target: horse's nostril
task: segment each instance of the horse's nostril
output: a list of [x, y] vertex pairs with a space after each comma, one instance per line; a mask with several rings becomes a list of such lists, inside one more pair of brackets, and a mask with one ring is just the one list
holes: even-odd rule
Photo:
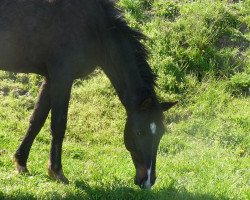
[[146, 178], [140, 179], [139, 177], [135, 176], [134, 180], [134, 184], [139, 186], [140, 188], [141, 186], [142, 184], [143, 186], [144, 181], [145, 183]]
[[152, 184], [149, 180], [148, 182], [148, 177], [147, 176], [142, 179], [138, 179], [140, 178], [135, 177], [134, 181], [135, 185], [137, 185], [142, 189], [151, 189], [152, 185], [153, 187], [154, 181]]

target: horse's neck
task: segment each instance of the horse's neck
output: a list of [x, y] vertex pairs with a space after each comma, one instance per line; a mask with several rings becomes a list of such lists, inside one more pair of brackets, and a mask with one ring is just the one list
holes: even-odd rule
[[138, 69], [136, 68], [134, 64], [130, 63], [130, 64], [127, 65], [122, 68], [123, 69], [114, 67], [105, 72], [109, 78], [117, 93], [122, 103], [126, 109], [127, 110], [133, 109], [136, 108], [141, 101], [144, 100], [149, 92], [149, 89], [143, 80]]
[[103, 69], [109, 78], [115, 88], [120, 99], [123, 104], [127, 110], [135, 108], [143, 99], [148, 92], [151, 87], [148, 87], [146, 81], [143, 80], [142, 76], [138, 67], [138, 62], [135, 54], [136, 51], [131, 43], [128, 39], [123, 36], [116, 34], [106, 43], [103, 45], [106, 47], [104, 57], [104, 62]]

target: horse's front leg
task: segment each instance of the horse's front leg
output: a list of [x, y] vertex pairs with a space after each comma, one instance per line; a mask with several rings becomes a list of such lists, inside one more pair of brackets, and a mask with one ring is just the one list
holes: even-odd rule
[[51, 144], [50, 157], [48, 167], [48, 175], [52, 178], [64, 183], [68, 184], [69, 182], [67, 178], [64, 175], [62, 168], [61, 160], [62, 152], [62, 147], [63, 139], [65, 134], [67, 119], [68, 106], [69, 102], [71, 89], [73, 80], [65, 76], [63, 76], [56, 78], [52, 78], [54, 79], [51, 83], [51, 126], [52, 140]]
[[20, 173], [24, 173], [28, 172], [27, 165], [27, 161], [32, 144], [35, 138], [41, 129], [45, 122], [47, 117], [50, 110], [50, 87], [49, 80], [45, 79], [42, 84], [41, 87], [37, 102], [36, 102], [34, 110], [30, 119], [30, 122], [29, 127], [27, 133], [18, 149], [17, 150], [14, 156], [14, 161], [16, 165], [17, 171]]

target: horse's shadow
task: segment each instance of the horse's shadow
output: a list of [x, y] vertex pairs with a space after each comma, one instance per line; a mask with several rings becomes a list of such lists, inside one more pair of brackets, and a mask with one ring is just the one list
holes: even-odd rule
[[122, 188], [121, 186], [115, 187], [116, 186], [108, 188], [97, 187], [92, 187], [87, 183], [83, 181], [76, 181], [75, 184], [76, 188], [85, 192], [90, 198], [90, 199], [113, 200], [186, 200], [224, 200], [228, 199], [227, 197], [219, 196], [219, 197], [212, 194], [207, 194], [191, 193], [187, 191], [182, 189], [181, 191], [177, 190], [174, 186], [174, 184], [172, 184], [167, 188], [161, 189], [156, 191], [152, 190], [145, 190], [135, 189], [128, 187], [123, 186]]
[[[99, 186], [91, 187], [88, 183], [81, 180], [77, 180], [74, 184], [76, 189], [72, 192], [67, 193], [62, 196], [56, 191], [55, 191], [48, 195], [46, 199], [68, 199], [73, 200], [71, 199], [79, 200], [77, 199], [86, 200], [225, 200], [229, 198], [222, 196], [216, 196], [212, 194], [191, 193], [184, 189], [179, 189], [181, 190], [175, 188], [174, 183], [169, 185], [167, 188], [148, 190], [144, 190], [136, 189], [124, 186], [121, 186], [119, 180], [115, 181], [110, 187], [103, 187]], [[33, 195], [28, 193], [20, 193], [13, 196], [11, 194], [10, 196], [5, 194], [0, 191], [0, 200], [4, 199], [13, 200], [34, 200], [38, 197]]]

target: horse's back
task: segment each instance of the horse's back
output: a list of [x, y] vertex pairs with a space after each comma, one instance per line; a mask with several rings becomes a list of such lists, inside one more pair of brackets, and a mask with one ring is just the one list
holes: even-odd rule
[[45, 58], [48, 51], [48, 45], [50, 41], [49, 26], [49, 19], [48, 10], [45, 5], [43, 1], [35, 1], [1, 0], [0, 3], [0, 69], [17, 72], [31, 72], [43, 74], [44, 69], [43, 63], [43, 59]]
[[[85, 66], [96, 65], [100, 65], [101, 61], [105, 56], [105, 51], [109, 48], [105, 40], [110, 39], [108, 35], [110, 30], [114, 28], [115, 24], [109, 21], [109, 15], [112, 14], [112, 8], [113, 4], [109, 4], [110, 0], [97, 0], [93, 1], [85, 0], [73, 0], [75, 1], [66, 0], [0, 0], [0, 69], [18, 72], [31, 72], [43, 75], [47, 73], [46, 65], [51, 55], [55, 55], [60, 59], [67, 59], [76, 63], [74, 57], [78, 58], [80, 62], [86, 62]], [[109, 5], [111, 9], [107, 9]]]

